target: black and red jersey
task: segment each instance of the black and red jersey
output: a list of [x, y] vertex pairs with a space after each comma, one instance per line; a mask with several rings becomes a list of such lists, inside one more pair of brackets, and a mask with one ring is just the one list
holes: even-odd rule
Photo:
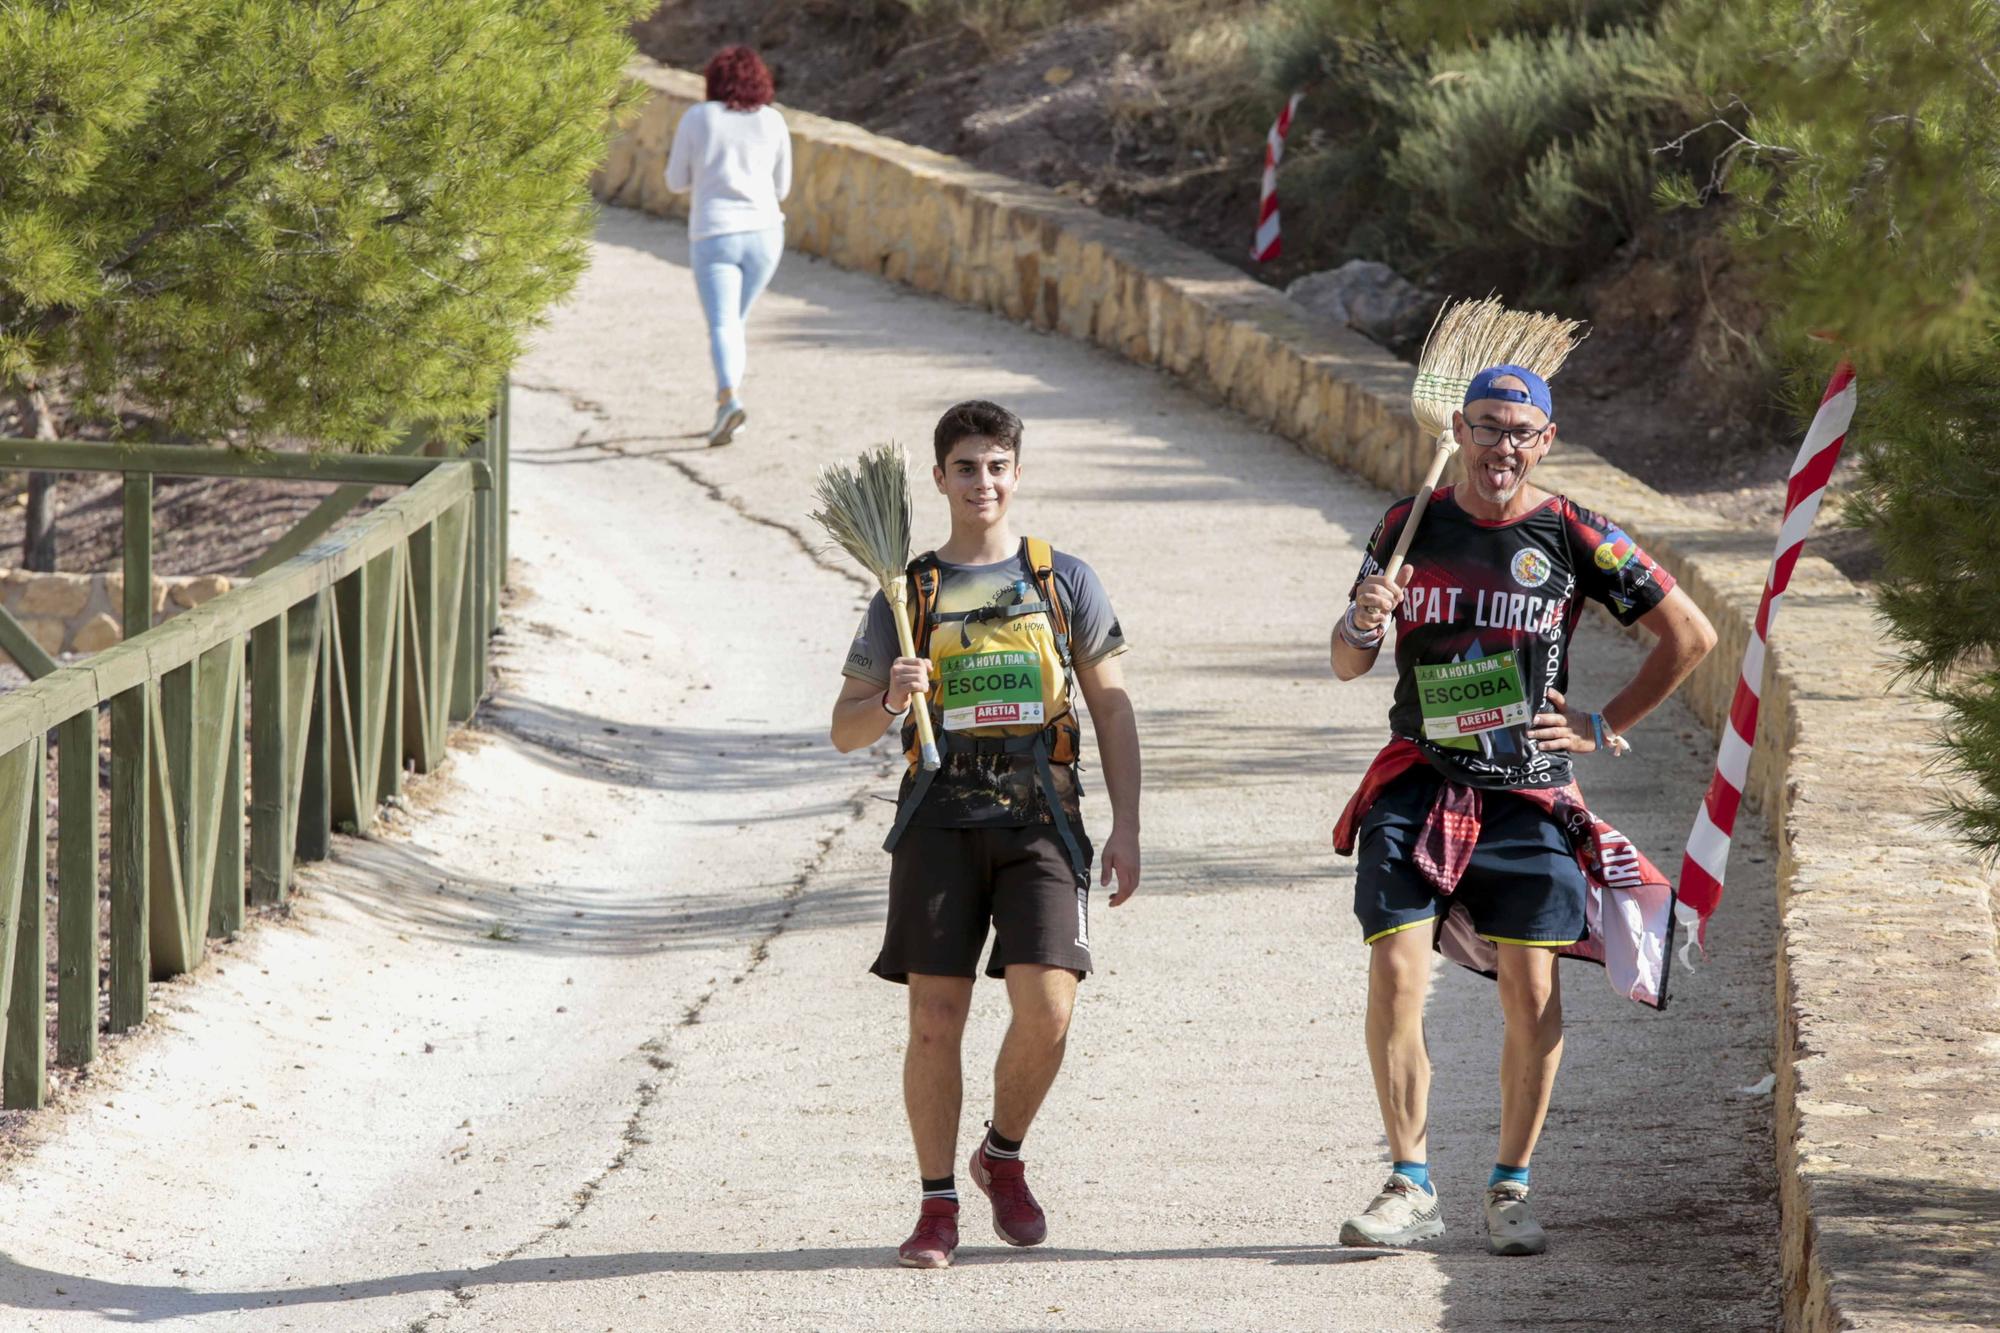
[[[1540, 751], [1526, 735], [1531, 716], [1545, 709], [1548, 689], [1567, 692], [1567, 650], [1585, 599], [1596, 600], [1628, 626], [1661, 602], [1675, 581], [1611, 521], [1557, 494], [1521, 518], [1495, 522], [1471, 517], [1447, 486], [1434, 493], [1406, 559], [1414, 575], [1396, 614], [1395, 660], [1399, 677], [1389, 719], [1392, 733], [1417, 742], [1431, 763], [1448, 777], [1475, 787], [1504, 789], [1558, 786], [1571, 780], [1568, 753]], [[1390, 507], [1370, 540], [1357, 581], [1382, 572], [1414, 503], [1407, 498]]]

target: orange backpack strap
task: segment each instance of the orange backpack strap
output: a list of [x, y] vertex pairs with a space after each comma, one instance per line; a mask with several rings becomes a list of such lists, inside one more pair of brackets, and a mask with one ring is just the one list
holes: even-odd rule
[[1034, 754], [1038, 779], [1047, 800], [1054, 825], [1068, 853], [1080, 890], [1088, 886], [1089, 862], [1066, 815], [1051, 772], [1051, 764], [1076, 764], [1080, 758], [1078, 729], [1075, 717], [1076, 685], [1070, 641], [1071, 623], [1054, 571], [1052, 547], [1046, 540], [1030, 537], [1024, 540], [1025, 552], [1035, 586], [1049, 608], [1048, 615], [1067, 682], [1069, 708], [1060, 716], [1050, 720], [1036, 739]]
[[1029, 537], [1024, 540], [1025, 552], [1035, 585], [1043, 601], [1048, 604], [1050, 621], [1056, 637], [1060, 658], [1067, 672], [1071, 667], [1070, 624], [1067, 609], [1060, 594], [1053, 565], [1053, 553], [1050, 544], [1044, 539]]

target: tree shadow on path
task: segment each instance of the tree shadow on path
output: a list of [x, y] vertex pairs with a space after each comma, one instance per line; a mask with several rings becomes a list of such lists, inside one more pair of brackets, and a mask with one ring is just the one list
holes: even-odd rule
[[[183, 1286], [112, 1282], [33, 1267], [0, 1254], [0, 1292], [10, 1310], [93, 1311], [116, 1323], [148, 1323], [245, 1310], [332, 1303], [520, 1284], [591, 1282], [685, 1273], [811, 1273], [894, 1268], [893, 1251], [880, 1245], [744, 1252], [667, 1251], [508, 1259], [482, 1267], [431, 1270], [353, 1282], [258, 1290], [204, 1291]], [[1121, 1251], [1055, 1247], [1021, 1250], [966, 1246], [957, 1254], [960, 1265], [1232, 1260], [1275, 1265], [1339, 1265], [1396, 1257], [1400, 1252], [1318, 1246], [1252, 1245]]]
[[680, 891], [666, 869], [657, 887], [639, 895], [608, 883], [517, 880], [472, 874], [441, 860], [423, 846], [382, 840], [342, 839], [336, 857], [315, 867], [316, 890], [331, 892], [401, 932], [456, 949], [481, 949], [504, 955], [629, 956], [707, 948], [748, 941], [787, 921], [793, 928], [836, 929], [878, 917], [882, 897], [875, 882], [856, 883], [837, 877], [793, 898], [788, 878], [750, 877], [726, 890]]

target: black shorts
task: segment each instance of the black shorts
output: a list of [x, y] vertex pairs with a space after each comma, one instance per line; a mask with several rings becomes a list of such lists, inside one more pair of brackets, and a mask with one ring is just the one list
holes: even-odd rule
[[1538, 806], [1503, 791], [1483, 791], [1481, 832], [1470, 862], [1455, 892], [1446, 901], [1438, 896], [1412, 860], [1412, 849], [1442, 778], [1425, 765], [1391, 782], [1364, 817], [1358, 837], [1355, 908], [1366, 943], [1434, 921], [1444, 903], [1462, 906], [1480, 936], [1493, 942], [1557, 947], [1585, 939], [1587, 884], [1560, 824]]
[[1053, 826], [950, 828], [913, 825], [905, 829], [892, 854], [887, 925], [882, 950], [870, 970], [884, 979], [905, 984], [910, 973], [975, 978], [990, 922], [995, 936], [985, 974], [998, 979], [1009, 964], [1039, 964], [1066, 968], [1083, 977], [1093, 969], [1088, 940], [1089, 842], [1081, 840], [1087, 870], [1079, 874]]

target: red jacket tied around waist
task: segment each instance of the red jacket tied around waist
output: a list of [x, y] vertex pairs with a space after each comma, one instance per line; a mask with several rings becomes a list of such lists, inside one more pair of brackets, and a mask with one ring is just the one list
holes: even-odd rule
[[[1511, 789], [1507, 793], [1541, 807], [1559, 824], [1588, 883], [1586, 938], [1557, 950], [1563, 955], [1602, 964], [1613, 987], [1632, 1000], [1660, 1009], [1666, 1004], [1675, 894], [1672, 885], [1627, 837], [1589, 811], [1575, 782], [1558, 787]], [[1444, 901], [1435, 946], [1448, 959], [1492, 977], [1496, 973], [1498, 945], [1477, 936], [1464, 912], [1452, 911], [1449, 900], [1469, 862], [1481, 831], [1483, 791], [1448, 779], [1441, 786], [1416, 840], [1413, 862]], [[1375, 757], [1333, 831], [1336, 852], [1352, 855], [1365, 814], [1389, 784], [1426, 759], [1417, 744], [1395, 738]]]

